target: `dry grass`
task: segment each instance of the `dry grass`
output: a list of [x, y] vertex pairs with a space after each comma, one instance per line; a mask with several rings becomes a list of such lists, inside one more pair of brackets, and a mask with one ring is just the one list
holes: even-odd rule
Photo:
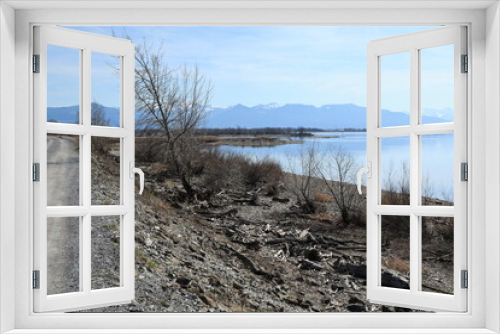
[[214, 136], [203, 136], [199, 138], [202, 143], [210, 144], [211, 143], [219, 143], [221, 140], [221, 138]]
[[338, 218], [328, 212], [321, 212], [319, 213], [315, 213], [312, 217], [315, 219], [322, 221], [334, 221]]
[[386, 268], [391, 269], [397, 271], [401, 273], [408, 274], [410, 271], [410, 263], [398, 257], [387, 257], [382, 259], [382, 263]]
[[387, 191], [383, 191], [382, 193], [382, 197], [381, 204], [384, 205], [409, 205], [409, 194], [404, 194], [391, 192]]
[[179, 186], [181, 183], [178, 181], [166, 179], [162, 182], [162, 186], [163, 185], [168, 188], [173, 188]]
[[329, 195], [324, 193], [316, 193], [314, 197], [314, 200], [319, 202], [326, 203], [331, 203], [333, 202], [333, 198]]
[[159, 174], [168, 171], [168, 167], [167, 164], [158, 162], [156, 162], [151, 164], [151, 170], [153, 174]]
[[160, 211], [165, 212], [171, 212], [172, 210], [171, 206], [165, 201], [157, 197], [150, 193], [148, 197], [144, 196], [145, 200], [146, 198], [146, 203], [151, 206]]

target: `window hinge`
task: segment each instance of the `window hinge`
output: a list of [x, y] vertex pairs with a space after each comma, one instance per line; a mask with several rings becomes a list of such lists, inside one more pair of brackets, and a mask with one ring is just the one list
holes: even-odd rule
[[38, 270], [34, 270], [32, 279], [33, 281], [32, 285], [33, 289], [40, 289], [40, 271]]
[[35, 182], [39, 182], [40, 180], [40, 165], [39, 163], [35, 163], [34, 162], [33, 167], [32, 174], [33, 172], [32, 179]]
[[40, 73], [40, 55], [36, 54], [34, 54], [33, 57], [33, 73]]
[[461, 163], [461, 181], [468, 181], [468, 164], [466, 163]]
[[468, 287], [468, 271], [466, 270], [461, 270], [461, 288], [463, 289], [467, 289]]
[[461, 57], [461, 73], [468, 73], [468, 55], [462, 54]]

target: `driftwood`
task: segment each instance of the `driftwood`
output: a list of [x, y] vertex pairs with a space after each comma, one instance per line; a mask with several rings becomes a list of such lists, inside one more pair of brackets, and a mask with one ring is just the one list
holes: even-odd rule
[[296, 244], [308, 244], [312, 243], [317, 244], [323, 244], [333, 246], [340, 250], [353, 250], [366, 251], [366, 247], [365, 243], [350, 240], [346, 240], [327, 237], [316, 238], [309, 232], [307, 237], [300, 238], [292, 235], [285, 235], [284, 237], [272, 238], [266, 239], [265, 243], [269, 245], [273, 245], [282, 243], [289, 242]]
[[318, 264], [308, 260], [303, 260], [302, 262], [301, 260], [300, 266], [299, 264], [300, 269], [307, 270], [321, 270], [325, 269], [324, 267]]
[[205, 216], [203, 217], [214, 218], [223, 218], [223, 217], [235, 215], [238, 211], [236, 208], [232, 208], [232, 209], [222, 212], [214, 212], [202, 210], [196, 211], [196, 213]]
[[254, 263], [250, 258], [243, 254], [238, 251], [227, 244], [225, 244], [224, 249], [229, 252], [236, 256], [250, 271], [257, 275], [266, 277], [267, 278], [271, 280], [277, 277], [276, 275], [267, 272]]

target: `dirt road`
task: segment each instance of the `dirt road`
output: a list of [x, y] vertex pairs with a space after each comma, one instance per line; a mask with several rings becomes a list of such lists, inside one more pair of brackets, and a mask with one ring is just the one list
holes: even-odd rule
[[[79, 243], [80, 217], [64, 217], [62, 218], [49, 218], [47, 222], [47, 254], [48, 294], [55, 294], [79, 291], [79, 266], [80, 248]], [[77, 139], [70, 136], [48, 135], [47, 140], [47, 206], [58, 206], [79, 205], [79, 149]]]
[[77, 139], [71, 136], [64, 136], [48, 135], [47, 141], [47, 206], [66, 206], [79, 205], [79, 151]]

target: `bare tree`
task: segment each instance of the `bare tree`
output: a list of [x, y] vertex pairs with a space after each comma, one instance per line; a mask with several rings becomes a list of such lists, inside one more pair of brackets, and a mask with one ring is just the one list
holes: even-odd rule
[[316, 186], [314, 183], [314, 178], [316, 174], [317, 164], [317, 151], [315, 146], [311, 145], [310, 147], [301, 150], [298, 163], [290, 157], [288, 159], [289, 167], [291, 171], [291, 176], [290, 174], [291, 181], [290, 183], [291, 189], [302, 209], [307, 213], [316, 213], [316, 206], [314, 202], [314, 196], [316, 192]]
[[106, 117], [105, 111], [103, 106], [97, 102], [93, 102], [92, 104], [91, 102], [91, 124], [97, 126], [109, 126], [110, 124], [110, 119]]
[[162, 44], [156, 47], [144, 41], [140, 44], [136, 44], [136, 80], [135, 84], [136, 98], [136, 109], [142, 113], [140, 124], [148, 128], [161, 129], [165, 139], [165, 159], [173, 164], [177, 175], [180, 179], [189, 198], [194, 198], [195, 192], [191, 182], [195, 161], [199, 156], [198, 143], [194, 132], [201, 124], [212, 95], [212, 86], [209, 80], [202, 74], [197, 66], [190, 68], [186, 66], [179, 69], [171, 68], [167, 63]]
[[[103, 106], [96, 102], [91, 103], [91, 124], [97, 126], [110, 126], [110, 120], [106, 116], [105, 111]], [[110, 138], [104, 137], [100, 137], [92, 136], [91, 141], [92, 150], [96, 150], [102, 153], [108, 153], [110, 145]]]
[[383, 204], [390, 205], [409, 205], [410, 182], [409, 181], [409, 165], [407, 161], [401, 161], [401, 168], [398, 173], [398, 171], [394, 169], [394, 164], [392, 160], [389, 166], [384, 172], [383, 192], [382, 196]]
[[384, 170], [384, 177], [382, 185], [382, 204], [391, 205], [398, 204], [396, 180], [397, 176], [394, 170], [394, 164], [391, 160], [389, 167]]
[[443, 180], [441, 183], [439, 198], [443, 200], [445, 205], [453, 205], [454, 201], [454, 199], [453, 186], [445, 183]]
[[318, 175], [320, 176], [339, 210], [343, 221], [347, 224], [351, 223], [360, 218], [362, 212], [361, 207], [363, 200], [357, 192], [355, 184], [355, 174], [359, 168], [355, 159], [351, 154], [340, 147], [331, 147], [322, 159], [322, 163], [317, 170]]
[[401, 206], [402, 205], [409, 205], [410, 203], [409, 197], [410, 191], [410, 177], [409, 173], [410, 173], [408, 161], [404, 160], [405, 161], [401, 161], [401, 173], [399, 178], [398, 181], [400, 201]]
[[435, 194], [434, 193], [434, 188], [433, 184], [431, 180], [429, 171], [427, 171], [425, 175], [422, 179], [422, 203], [423, 205], [427, 205], [431, 203], [431, 201]]

